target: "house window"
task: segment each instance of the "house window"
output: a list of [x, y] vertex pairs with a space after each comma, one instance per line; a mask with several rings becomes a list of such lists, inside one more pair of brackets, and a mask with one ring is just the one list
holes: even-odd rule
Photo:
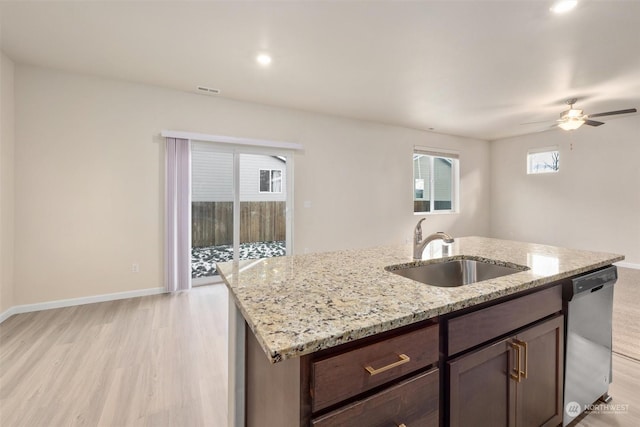
[[259, 169], [259, 189], [260, 193], [282, 193], [282, 170], [274, 169]]
[[457, 212], [459, 172], [459, 161], [457, 153], [436, 151], [431, 149], [424, 149], [416, 147], [413, 154], [413, 178], [414, 214]]
[[548, 147], [546, 148], [532, 149], [527, 151], [527, 174], [532, 174], [555, 173], [559, 171], [559, 154], [558, 147]]

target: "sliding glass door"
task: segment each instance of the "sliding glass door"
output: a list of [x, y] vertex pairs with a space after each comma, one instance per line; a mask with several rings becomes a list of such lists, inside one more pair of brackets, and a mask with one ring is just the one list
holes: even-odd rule
[[192, 284], [211, 282], [211, 277], [218, 275], [214, 263], [233, 260], [234, 199], [233, 176], [234, 156], [232, 152], [221, 151], [210, 143], [191, 141], [191, 190], [192, 218], [191, 239], [192, 243], [191, 258]]
[[278, 156], [258, 154], [240, 154], [239, 163], [240, 202], [239, 239], [239, 260], [280, 256], [286, 255], [287, 230], [286, 207], [287, 200], [286, 183], [286, 172], [287, 158], [283, 156]]
[[192, 204], [192, 285], [199, 285], [217, 282], [220, 278], [215, 266], [215, 262], [261, 258], [286, 255], [291, 249], [291, 183], [288, 178], [292, 175], [292, 156], [290, 152], [255, 150], [244, 146], [234, 147], [212, 143], [191, 141], [192, 174], [191, 190]]

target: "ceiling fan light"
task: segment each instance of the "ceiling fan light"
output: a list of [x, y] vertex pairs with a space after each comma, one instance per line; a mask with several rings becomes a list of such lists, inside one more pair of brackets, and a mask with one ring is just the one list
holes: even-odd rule
[[560, 14], [562, 14], [570, 11], [576, 7], [578, 2], [577, 0], [560, 0], [555, 3], [550, 9], [553, 13]]
[[585, 122], [585, 120], [583, 119], [569, 119], [559, 123], [558, 125], [561, 129], [569, 131], [570, 130], [575, 130], [582, 126]]
[[566, 117], [571, 118], [579, 118], [583, 116], [583, 110], [575, 109], [571, 109], [567, 111]]

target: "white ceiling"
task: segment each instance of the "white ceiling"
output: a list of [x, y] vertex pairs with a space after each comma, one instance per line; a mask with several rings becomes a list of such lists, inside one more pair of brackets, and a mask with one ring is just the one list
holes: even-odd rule
[[[563, 99], [579, 97], [578, 107], [589, 113], [640, 107], [640, 1], [582, 1], [572, 13], [558, 16], [549, 13], [550, 0], [459, 1], [410, 2], [265, 2], [144, 1], [140, 2], [4, 2], [0, 3], [1, 48], [17, 62], [151, 84], [193, 92], [198, 84], [220, 89], [223, 97], [368, 120], [490, 140], [547, 129], [564, 109]], [[263, 50], [271, 54], [274, 62], [267, 68], [258, 66], [254, 57]], [[548, 119], [552, 122], [527, 126], [520, 123]], [[622, 120], [640, 120], [638, 113]], [[585, 126], [576, 132], [598, 131]], [[612, 127], [618, 120], [604, 118]]]

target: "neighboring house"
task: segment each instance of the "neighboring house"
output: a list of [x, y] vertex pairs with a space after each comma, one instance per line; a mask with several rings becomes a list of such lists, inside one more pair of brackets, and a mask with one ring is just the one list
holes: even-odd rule
[[[232, 153], [223, 153], [216, 151], [212, 145], [207, 143], [192, 142], [192, 202], [202, 202], [233, 201], [232, 182], [233, 178], [232, 173], [233, 157]], [[286, 201], [286, 161], [282, 157], [262, 155], [240, 154], [240, 201]]]
[[414, 181], [421, 180], [423, 189], [418, 191], [416, 184], [415, 196], [415, 200], [423, 200], [427, 201], [431, 200], [430, 187], [429, 182], [434, 178], [434, 188], [436, 208], [447, 209], [451, 207], [452, 175], [452, 163], [449, 159], [438, 157], [434, 158], [433, 177], [431, 174], [429, 156], [416, 154], [414, 157]]

